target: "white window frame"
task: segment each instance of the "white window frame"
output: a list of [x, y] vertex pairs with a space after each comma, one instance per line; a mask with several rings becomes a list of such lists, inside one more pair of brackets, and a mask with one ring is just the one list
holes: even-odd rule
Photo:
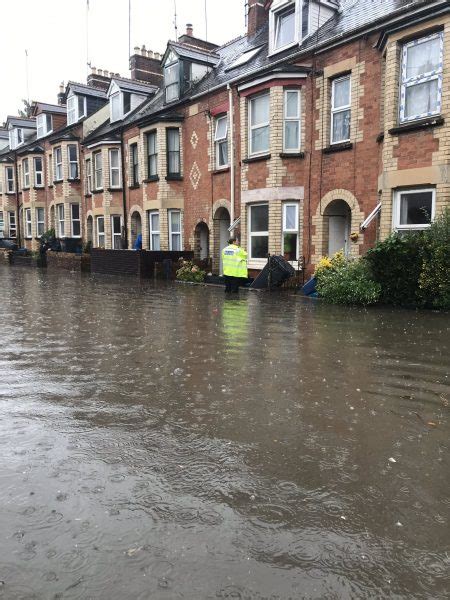
[[[45, 232], [45, 208], [41, 207], [37, 207], [36, 210], [36, 233], [37, 237], [41, 237]], [[42, 214], [42, 218], [40, 218], [41, 213]]]
[[[148, 216], [149, 222], [150, 244], [150, 251], [160, 251], [161, 247], [161, 243], [160, 220], [160, 213], [157, 209], [153, 211], [149, 211]], [[158, 225], [159, 225], [158, 229], [153, 229], [152, 216], [158, 216]], [[158, 242], [159, 248], [155, 249], [153, 241], [153, 236], [158, 236]]]
[[[216, 170], [225, 169], [229, 166], [228, 145], [228, 114], [223, 114], [216, 117], [215, 122], [215, 134], [214, 138], [215, 144]], [[227, 151], [226, 156], [226, 164], [220, 164], [220, 147], [224, 144], [226, 144]], [[226, 125], [225, 130], [225, 134], [221, 137], [219, 137], [219, 127], [221, 122], [225, 121]]]
[[28, 189], [30, 186], [30, 170], [29, 159], [25, 157], [22, 162], [23, 185], [23, 189]]
[[[121, 248], [121, 244], [122, 232], [123, 222], [122, 217], [123, 216], [115, 214], [117, 215], [111, 215], [111, 248], [114, 250], [120, 250]], [[115, 232], [114, 229], [114, 219], [116, 219], [119, 218], [120, 220], [120, 229], [119, 233]], [[119, 242], [119, 247], [115, 249], [115, 239], [118, 238]]]
[[9, 211], [8, 214], [8, 233], [10, 238], [16, 238], [17, 236], [17, 226], [16, 215], [15, 211]]
[[[300, 153], [301, 149], [301, 138], [302, 134], [301, 119], [301, 91], [297, 89], [285, 89], [284, 92], [284, 110], [283, 133], [283, 153]], [[292, 149], [293, 148], [287, 149], [286, 146], [286, 122], [298, 122], [298, 144], [296, 148]], [[297, 102], [298, 112], [296, 117], [287, 117], [287, 99], [289, 94], [297, 94]]]
[[[75, 94], [71, 94], [67, 99], [67, 125], [71, 125], [78, 122], [82, 118], [86, 116], [86, 97], [81, 95]], [[79, 104], [81, 98], [83, 105], [83, 113], [81, 113], [79, 109]]]
[[92, 191], [92, 158], [91, 157], [87, 158], [86, 158], [85, 162], [86, 178], [86, 193], [87, 195], [91, 195]]
[[139, 150], [138, 143], [132, 143], [129, 147], [129, 151], [130, 171], [131, 169], [130, 176], [130, 181], [131, 187], [135, 187], [139, 185], [140, 180], [139, 165]]
[[[34, 157], [33, 161], [34, 171], [34, 185], [39, 188], [44, 187], [44, 180], [43, 165], [44, 165], [42, 157]], [[37, 161], [41, 160], [41, 167], [39, 170], [37, 167]]]
[[[123, 106], [122, 95], [120, 91], [118, 91], [110, 96], [110, 121], [111, 123], [119, 121], [123, 118]], [[114, 115], [114, 111], [116, 107], [115, 105], [117, 102], [117, 115]]]
[[[298, 44], [301, 40], [302, 4], [302, 0], [275, 0], [270, 10], [269, 19], [269, 54], [272, 55], [281, 52]], [[290, 5], [294, 8], [295, 14], [295, 25], [294, 40], [280, 47], [276, 47], [276, 42], [280, 17], [280, 13], [284, 13]]]
[[53, 186], [53, 156], [54, 155], [50, 154], [47, 156], [48, 174], [48, 184], [50, 187]]
[[[183, 226], [181, 210], [177, 209], [171, 209], [168, 211], [169, 231], [169, 250], [174, 252], [173, 248], [174, 244], [173, 243], [173, 237], [178, 236], [180, 240], [180, 250], [178, 251], [183, 251], [183, 241], [182, 230]], [[180, 232], [174, 232], [172, 228], [172, 214], [180, 214]]]
[[32, 221], [31, 208], [25, 208], [24, 212], [25, 228], [25, 238], [27, 239], [31, 239], [32, 237]]
[[[248, 103], [248, 115], [249, 137], [249, 146], [248, 150], [251, 157], [258, 156], [262, 156], [270, 152], [270, 91], [268, 91], [249, 98]], [[257, 125], [252, 125], [253, 117], [253, 104], [255, 100], [260, 98], [266, 96], [269, 104], [269, 121], [260, 123]], [[265, 128], [268, 127], [269, 131], [269, 143], [268, 148], [258, 152], [253, 152], [252, 145], [252, 131], [260, 129]]]
[[5, 224], [4, 217], [4, 213], [1, 209], [0, 212], [0, 239], [4, 238]]
[[63, 203], [61, 203], [57, 205], [57, 213], [58, 233], [58, 237], [60, 238], [64, 238], [65, 236], [65, 207]]
[[[78, 149], [77, 144], [67, 144], [67, 156], [69, 172], [68, 173], [68, 180], [79, 180], [79, 174]], [[71, 148], [75, 149], [75, 161], [71, 156]], [[76, 176], [72, 178], [72, 165], [75, 165], [75, 170]]]
[[[97, 247], [100, 248], [106, 248], [106, 243], [105, 222], [105, 217], [103, 216], [97, 216], [96, 219], [96, 227]], [[102, 227], [103, 231], [101, 232], [100, 233], [99, 222], [102, 222], [103, 226]], [[101, 246], [100, 238], [104, 239], [103, 240], [103, 244]]]
[[[81, 238], [81, 207], [80, 203], [75, 202], [77, 203], [71, 203], [70, 206], [71, 231], [71, 236], [74, 238]], [[73, 208], [74, 206], [78, 206], [78, 217], [79, 218], [75, 219], [73, 213]], [[74, 231], [74, 226], [75, 222], [79, 224], [79, 234], [75, 234]]]
[[[46, 113], [42, 113], [36, 116], [36, 123], [37, 139], [44, 137], [49, 134], [53, 132], [53, 119], [52, 115]], [[50, 122], [50, 127], [48, 126]]]
[[[402, 50], [402, 55], [400, 81], [400, 86], [399, 117], [401, 123], [410, 122], [431, 116], [440, 114], [442, 107], [442, 93], [443, 71], [444, 49], [444, 41], [443, 32], [439, 32], [431, 35], [415, 39], [403, 45]], [[440, 51], [439, 66], [438, 70], [421, 74], [417, 76], [409, 78], [406, 77], [408, 50], [412, 47], [436, 38], [440, 38]], [[433, 80], [438, 80], [438, 88], [437, 111], [430, 113], [425, 113], [406, 117], [406, 92], [407, 88], [427, 82]]]
[[[101, 150], [100, 151], [93, 153], [94, 171], [94, 189], [99, 190], [103, 189], [103, 154]], [[100, 160], [100, 168], [97, 168], [97, 160], [98, 156]]]
[[[164, 66], [164, 87], [165, 99], [166, 103], [170, 103], [175, 101], [180, 98], [180, 63], [178, 59]], [[174, 68], [175, 68], [176, 72], [176, 81], [167, 85], [166, 73], [168, 70]], [[173, 90], [172, 89], [176, 88], [176, 95], [169, 98], [168, 89]]]
[[[7, 166], [6, 168], [5, 166], [6, 180], [6, 192], [9, 193], [14, 193], [15, 191], [15, 185], [14, 168], [12, 167]], [[12, 174], [11, 178], [8, 174]]]
[[[293, 263], [297, 263], [299, 259], [300, 246], [299, 215], [299, 202], [283, 202], [282, 235], [282, 253], [284, 256], [284, 238], [285, 234], [297, 234], [296, 260], [289, 262]], [[287, 227], [286, 220], [287, 207], [294, 207], [296, 212], [295, 217], [296, 229], [291, 229]]]
[[[109, 183], [111, 189], [121, 189], [121, 162], [120, 151], [118, 148], [114, 148], [109, 150], [109, 176], [110, 180]], [[112, 155], [116, 153], [117, 155], [117, 166], [113, 168], [112, 159]], [[118, 180], [117, 184], [113, 185], [113, 172], [117, 172]]]
[[432, 201], [431, 222], [433, 222], [435, 218], [436, 204], [436, 188], [416, 188], [414, 189], [400, 189], [394, 191], [393, 221], [393, 229], [397, 231], [409, 231], [413, 230], [417, 231], [424, 230], [430, 227], [431, 223], [417, 224], [411, 224], [401, 225], [400, 222], [401, 200], [401, 196], [419, 193], [432, 193]]
[[57, 182], [59, 182], [63, 180], [63, 166], [62, 151], [62, 147], [60, 146], [54, 149], [55, 172], [54, 174], [56, 183]]
[[[345, 75], [334, 78], [331, 82], [332, 93], [331, 94], [331, 118], [330, 141], [330, 145], [339, 144], [350, 142], [351, 138], [351, 127], [352, 129], [351, 120], [352, 116], [351, 113], [352, 91], [352, 76], [350, 73]], [[350, 112], [350, 118], [349, 137], [345, 139], [337, 140], [333, 140], [334, 124], [335, 115], [344, 112]], [[334, 104], [335, 98], [335, 87], [336, 83], [346, 80], [347, 78], [349, 81], [349, 100], [348, 104], [335, 108]]]
[[249, 204], [248, 227], [248, 256], [250, 260], [260, 262], [266, 262], [267, 258], [254, 258], [252, 255], [252, 237], [267, 237], [269, 245], [270, 239], [269, 240], [270, 219], [270, 214], [268, 215], [269, 223], [269, 230], [265, 231], [252, 232], [251, 227], [251, 211], [255, 208], [261, 206], [266, 206], [269, 212], [269, 203], [265, 202], [262, 202], [254, 204]]

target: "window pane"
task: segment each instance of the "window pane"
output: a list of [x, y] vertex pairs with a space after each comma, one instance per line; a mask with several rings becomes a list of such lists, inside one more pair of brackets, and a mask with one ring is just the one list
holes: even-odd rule
[[119, 164], [119, 152], [116, 150], [111, 150], [110, 153], [111, 167], [114, 168], [118, 168]]
[[265, 94], [267, 95], [256, 97], [251, 100], [251, 125], [255, 126], [259, 124], [264, 124], [269, 122], [270, 116], [270, 108], [269, 95]]
[[415, 192], [417, 193], [406, 194], [402, 194], [400, 198], [400, 225], [417, 225], [430, 223], [432, 212], [432, 192]]
[[298, 226], [297, 221], [297, 207], [292, 205], [285, 205], [285, 230], [297, 230]]
[[334, 143], [350, 139], [350, 110], [334, 113], [333, 120], [333, 125], [332, 140]]
[[113, 233], [116, 234], [120, 234], [121, 232], [121, 218], [118, 216], [114, 216], [112, 219], [112, 223]]
[[270, 133], [269, 126], [267, 126], [252, 130], [252, 146], [251, 150], [253, 154], [254, 153], [264, 152], [269, 150], [269, 137]]
[[97, 226], [99, 234], [105, 233], [104, 232], [104, 218], [102, 217], [97, 220]]
[[148, 135], [148, 154], [155, 154], [156, 152], [156, 133], [152, 133]]
[[78, 96], [78, 118], [81, 118], [83, 115], [84, 117], [84, 97], [82, 96]]
[[74, 237], [79, 237], [81, 234], [81, 226], [80, 221], [74, 221], [72, 224], [72, 233]]
[[225, 117], [217, 120], [216, 129], [216, 135], [215, 137], [216, 141], [222, 140], [226, 138], [227, 134], [227, 118]]
[[268, 236], [252, 236], [251, 241], [251, 257], [256, 259], [261, 258], [267, 258], [268, 252]]
[[297, 255], [297, 241], [298, 235], [295, 233], [288, 233], [283, 235], [283, 253], [286, 260], [293, 261], [297, 260], [298, 256]]
[[299, 93], [295, 91], [289, 92], [289, 90], [286, 94], [286, 99], [285, 114], [286, 118], [299, 118]]
[[406, 89], [405, 108], [405, 116], [408, 118], [418, 115], [423, 115], [429, 113], [434, 113], [438, 111], [438, 79], [433, 80], [407, 87]]
[[160, 235], [158, 234], [152, 234], [152, 242], [151, 249], [154, 251], [160, 251]]
[[69, 154], [69, 161], [77, 161], [77, 149], [75, 145], [70, 145], [68, 146]]
[[111, 112], [112, 120], [114, 121], [119, 120], [121, 116], [120, 103], [120, 95], [119, 93], [114, 95], [111, 98]]
[[150, 224], [152, 232], [159, 231], [159, 213], [152, 213], [150, 216], [151, 224]]
[[218, 146], [218, 162], [219, 166], [224, 166], [228, 164], [228, 145], [226, 141], [221, 143]]
[[157, 156], [155, 155], [153, 155], [149, 157], [149, 176], [155, 176], [157, 173]]
[[169, 151], [179, 151], [180, 147], [179, 140], [179, 130], [175, 130], [171, 129], [173, 130], [168, 130], [167, 134], [168, 136], [168, 147]]
[[181, 230], [181, 213], [177, 212], [171, 212], [171, 229], [172, 233], [179, 233]]
[[80, 215], [80, 208], [78, 204], [73, 204], [72, 206], [71, 204], [72, 214], [72, 219], [77, 220], [79, 219]]
[[175, 174], [180, 173], [180, 157], [178, 152], [169, 152], [169, 170], [168, 168], [169, 173]]
[[422, 75], [438, 69], [439, 68], [440, 52], [440, 37], [439, 37], [408, 47], [407, 51], [406, 76], [408, 79]]
[[167, 86], [178, 82], [178, 63], [176, 63], [172, 65], [165, 68], [165, 85]]
[[251, 232], [264, 232], [268, 231], [269, 227], [269, 209], [267, 205], [263, 205], [259, 206], [251, 206]]
[[172, 235], [172, 251], [181, 251], [181, 236], [178, 234], [174, 234], [176, 235]]
[[350, 103], [350, 77], [346, 77], [348, 78], [333, 81], [333, 108], [337, 109], [344, 106], [348, 106]]
[[295, 7], [277, 15], [276, 18], [276, 34], [275, 47], [280, 48], [288, 44], [293, 42], [295, 39]]
[[300, 144], [299, 143], [299, 121], [285, 121], [285, 150], [291, 150], [298, 149]]

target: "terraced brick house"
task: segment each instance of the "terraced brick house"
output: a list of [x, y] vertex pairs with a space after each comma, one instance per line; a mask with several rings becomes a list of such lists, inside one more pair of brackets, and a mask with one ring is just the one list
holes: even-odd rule
[[[79, 235], [96, 247], [130, 248], [141, 233], [145, 250], [192, 250], [196, 258], [208, 260], [214, 272], [221, 272], [220, 255], [230, 233], [235, 232], [248, 252], [250, 269], [254, 274], [264, 266], [268, 253], [284, 255], [294, 265], [311, 271], [321, 256], [341, 250], [355, 258], [393, 230], [403, 232], [426, 228], [449, 201], [449, 58], [450, 4], [444, 0], [248, 0], [248, 34], [221, 46], [196, 38], [191, 24], [178, 40], [169, 42], [162, 55], [137, 47], [130, 60], [131, 79], [93, 71], [88, 87], [70, 83], [64, 94], [69, 125], [46, 138], [44, 153], [57, 173], [47, 177], [50, 192], [48, 225], [55, 224], [59, 235], [71, 229], [71, 204], [80, 204]], [[32, 169], [37, 139], [23, 144], [21, 174], [12, 173], [22, 181]], [[14, 190], [8, 167], [12, 150], [0, 151], [3, 190]], [[77, 99], [90, 86], [98, 106]], [[72, 152], [69, 146], [77, 146], [78, 172]]]

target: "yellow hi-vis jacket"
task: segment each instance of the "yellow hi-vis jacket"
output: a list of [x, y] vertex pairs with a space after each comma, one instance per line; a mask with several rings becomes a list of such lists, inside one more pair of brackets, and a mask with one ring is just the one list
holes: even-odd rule
[[223, 274], [227, 276], [242, 278], [248, 278], [247, 263], [247, 254], [243, 249], [236, 245], [233, 244], [226, 247], [222, 252], [223, 270]]

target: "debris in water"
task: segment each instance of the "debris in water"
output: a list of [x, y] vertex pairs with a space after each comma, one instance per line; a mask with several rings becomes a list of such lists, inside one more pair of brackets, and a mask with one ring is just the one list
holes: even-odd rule
[[396, 463], [397, 462], [395, 458], [391, 457], [389, 458], [389, 462], [394, 463]]

